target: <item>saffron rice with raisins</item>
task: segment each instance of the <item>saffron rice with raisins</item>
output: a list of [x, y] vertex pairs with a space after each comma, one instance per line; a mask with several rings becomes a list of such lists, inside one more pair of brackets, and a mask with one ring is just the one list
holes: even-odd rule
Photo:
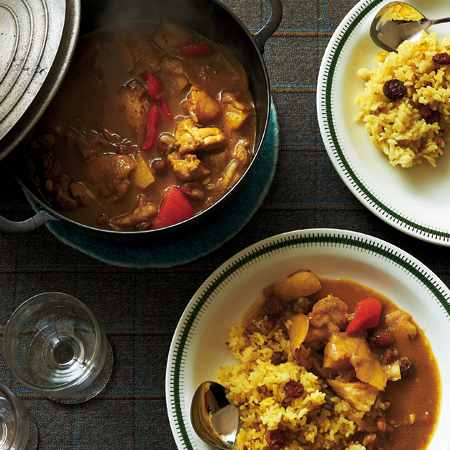
[[[391, 165], [409, 168], [426, 160], [435, 168], [437, 158], [443, 154], [445, 143], [450, 140], [450, 64], [437, 64], [435, 56], [450, 52], [450, 38], [446, 37], [439, 43], [435, 33], [423, 33], [420, 40], [414, 42], [406, 41], [398, 47], [398, 53], [382, 51], [375, 56], [377, 69], [362, 68], [358, 72], [358, 76], [366, 82], [364, 92], [357, 94], [356, 103], [361, 109], [355, 120], [364, 122], [366, 128], [375, 147], [386, 154]], [[406, 89], [405, 95], [397, 100], [390, 100], [383, 92], [384, 84], [389, 80], [400, 80]]]
[[[235, 448], [241, 450], [267, 450], [266, 434], [268, 430], [282, 430], [287, 438], [283, 449], [290, 450], [313, 449], [365, 450], [364, 445], [353, 441], [352, 437], [358, 430], [355, 414], [363, 416], [364, 412], [355, 411], [349, 404], [331, 391], [326, 382], [296, 363], [290, 349], [290, 341], [285, 336], [282, 329], [264, 326], [264, 320], [255, 323], [256, 330], [252, 332], [246, 331], [242, 326], [235, 325], [229, 326], [227, 346], [230, 352], [240, 363], [232, 366], [220, 366], [217, 381], [229, 390], [228, 399], [240, 408], [240, 428], [237, 436]], [[300, 397], [294, 398], [286, 396], [285, 387], [291, 381], [301, 382], [305, 393]], [[378, 399], [375, 408], [384, 409], [384, 404]], [[283, 362], [274, 365], [273, 359], [278, 359]]]

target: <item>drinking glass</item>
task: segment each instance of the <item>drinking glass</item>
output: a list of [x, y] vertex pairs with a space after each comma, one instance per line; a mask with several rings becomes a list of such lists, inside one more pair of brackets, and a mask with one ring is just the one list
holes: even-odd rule
[[64, 293], [48, 292], [34, 296], [20, 305], [9, 319], [4, 332], [4, 351], [7, 362], [14, 375], [26, 386], [33, 391], [60, 403], [72, 404], [85, 402], [99, 393], [108, 382], [112, 369], [113, 359], [112, 350], [100, 321], [84, 303], [74, 297]]
[[20, 398], [13, 393], [10, 389], [5, 386], [0, 384], [0, 450], [35, 450], [37, 446], [37, 430], [34, 420], [28, 415], [25, 407]]

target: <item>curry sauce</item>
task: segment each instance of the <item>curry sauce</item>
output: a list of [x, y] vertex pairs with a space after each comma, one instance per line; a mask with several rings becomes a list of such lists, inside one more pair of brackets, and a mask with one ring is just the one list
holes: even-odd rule
[[[432, 436], [439, 414], [441, 398], [439, 370], [428, 341], [415, 322], [418, 332], [413, 340], [409, 339], [407, 335], [396, 334], [395, 345], [402, 355], [408, 355], [414, 362], [414, 376], [404, 378], [396, 382], [388, 383], [382, 399], [390, 404], [386, 414], [388, 421], [393, 421], [395, 429], [393, 433], [387, 435], [389, 449], [402, 450], [425, 450]], [[373, 289], [351, 280], [339, 279], [339, 280], [320, 278], [322, 289], [312, 296], [312, 300], [319, 299], [332, 294], [345, 301], [349, 307], [349, 311], [353, 311], [356, 304], [359, 300], [370, 297], [376, 298], [382, 303], [383, 307], [380, 323], [377, 328], [387, 328], [385, 320], [386, 315], [398, 309], [392, 301]]]
[[253, 159], [256, 122], [253, 101], [248, 79], [241, 65], [226, 48], [176, 24], [148, 22], [100, 30], [80, 39], [70, 68], [54, 100], [27, 141], [29, 171], [35, 184], [52, 207], [74, 221], [93, 227], [121, 231], [138, 231], [153, 228], [162, 203], [174, 187], [181, 191], [180, 203], [172, 205], [172, 213], [178, 209], [182, 214], [173, 218], [175, 224], [213, 205], [236, 184]]
[[[392, 301], [373, 289], [351, 280], [320, 278], [308, 271], [300, 271], [267, 287], [248, 309], [242, 318], [241, 325], [248, 333], [258, 332], [256, 325], [262, 323], [263, 328], [284, 330], [286, 337], [291, 340], [291, 350], [296, 362], [325, 381], [342, 398], [350, 403], [356, 413], [354, 419], [360, 430], [352, 438], [353, 442], [358, 442], [371, 450], [425, 450], [430, 441], [438, 419], [441, 400], [440, 376], [437, 364], [428, 340], [409, 314], [399, 309]], [[381, 304], [381, 312], [376, 327], [363, 328], [350, 335], [345, 330], [355, 317], [354, 311], [364, 299], [374, 299]], [[386, 383], [379, 389], [371, 388], [370, 384], [376, 385], [370, 373], [380, 369]], [[368, 360], [360, 350], [362, 344], [369, 354], [369, 376], [360, 369]], [[354, 389], [374, 390], [370, 400], [370, 396], [355, 394]], [[350, 347], [339, 349], [339, 342], [350, 343]], [[397, 364], [401, 368], [395, 373], [390, 369]], [[343, 352], [341, 357], [330, 361], [339, 351]], [[346, 387], [352, 386], [353, 391], [347, 395]], [[392, 341], [381, 342], [387, 334]], [[272, 359], [273, 365], [285, 362]], [[350, 358], [349, 348], [354, 352]], [[354, 347], [354, 341], [361, 343]], [[293, 282], [295, 277], [302, 280]], [[368, 406], [363, 404], [369, 400]]]

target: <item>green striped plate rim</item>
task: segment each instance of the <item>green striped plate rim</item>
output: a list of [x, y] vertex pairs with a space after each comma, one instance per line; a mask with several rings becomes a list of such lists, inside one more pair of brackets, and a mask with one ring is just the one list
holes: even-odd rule
[[429, 269], [419, 261], [399, 248], [379, 239], [364, 234], [342, 230], [324, 229], [312, 229], [281, 234], [256, 243], [231, 258], [220, 267], [203, 283], [198, 292], [187, 306], [174, 337], [172, 344], [167, 366], [166, 381], [166, 396], [169, 418], [173, 420], [172, 431], [180, 449], [194, 450], [191, 436], [193, 432], [189, 423], [190, 418], [185, 416], [184, 401], [182, 397], [183, 373], [189, 347], [189, 341], [202, 315], [202, 310], [212, 302], [211, 298], [229, 279], [239, 275], [245, 269], [280, 252], [298, 250], [308, 247], [327, 247], [337, 249], [349, 249], [353, 251], [367, 253], [370, 257], [383, 260], [388, 264], [399, 268], [423, 285], [445, 312], [447, 319], [450, 319], [450, 292], [443, 282]]

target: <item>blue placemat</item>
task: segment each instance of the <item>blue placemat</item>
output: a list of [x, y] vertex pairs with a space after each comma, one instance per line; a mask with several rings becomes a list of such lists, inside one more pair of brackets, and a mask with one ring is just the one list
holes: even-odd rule
[[[105, 263], [116, 266], [140, 268], [157, 267], [163, 268], [175, 266], [187, 263], [199, 258], [217, 249], [237, 234], [250, 219], [259, 207], [267, 193], [275, 172], [278, 153], [279, 137], [279, 130], [276, 111], [272, 103], [268, 132], [261, 149], [261, 153], [256, 162], [248, 180], [241, 192], [231, 206], [206, 228], [172, 244], [161, 246], [139, 246], [141, 247], [114, 245], [93, 239], [61, 222], [52, 221], [45, 224], [49, 230], [63, 243], [97, 259]], [[30, 202], [35, 210], [39, 210], [39, 206], [28, 197]]]

